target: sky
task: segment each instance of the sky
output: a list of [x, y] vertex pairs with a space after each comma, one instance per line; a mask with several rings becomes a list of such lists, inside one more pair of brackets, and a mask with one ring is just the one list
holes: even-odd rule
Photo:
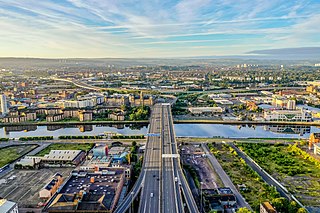
[[0, 0], [0, 57], [29, 57], [52, 58], [158, 58], [245, 55], [265, 53], [264, 50], [312, 47], [320, 47], [320, 0]]

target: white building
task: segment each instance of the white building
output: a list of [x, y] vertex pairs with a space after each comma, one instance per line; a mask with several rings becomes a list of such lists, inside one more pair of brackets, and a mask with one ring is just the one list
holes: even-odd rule
[[316, 155], [320, 155], [320, 148], [318, 144], [314, 144], [314, 154]]
[[193, 114], [205, 114], [212, 113], [212, 114], [216, 113], [220, 113], [224, 112], [224, 108], [220, 107], [191, 107], [187, 109]]
[[4, 115], [8, 114], [8, 110], [6, 96], [3, 94], [0, 95], [1, 109], [0, 107], [2, 115]]
[[71, 100], [69, 101], [65, 101], [63, 104], [64, 108], [81, 108], [92, 107], [96, 106], [96, 105], [93, 100], [89, 99], [90, 100], [80, 100], [74, 101], [76, 100], [72, 101]]
[[291, 122], [289, 121], [295, 122], [293, 121], [302, 122], [308, 122], [312, 120], [312, 116], [310, 112], [311, 111], [304, 110], [300, 109], [302, 110], [266, 110], [264, 113], [264, 119], [267, 121], [286, 121]]
[[288, 100], [287, 105], [287, 109], [290, 110], [295, 110], [296, 108], [296, 101], [294, 100]]
[[15, 202], [9, 201], [5, 199], [0, 199], [0, 212], [3, 213], [16, 213], [20, 212], [18, 210], [18, 206]]

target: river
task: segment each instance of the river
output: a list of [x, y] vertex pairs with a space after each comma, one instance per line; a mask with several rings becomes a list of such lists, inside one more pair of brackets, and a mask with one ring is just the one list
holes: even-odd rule
[[[244, 138], [252, 137], [261, 138], [308, 138], [311, 132], [320, 132], [320, 129], [316, 127], [296, 126], [246, 126], [248, 125], [241, 126], [231, 125], [209, 124], [175, 124], [175, 132], [177, 137], [209, 137]], [[145, 134], [149, 131], [147, 126], [123, 125], [112, 126], [90, 125], [80, 125], [76, 126], [26, 126], [4, 127], [0, 127], [0, 137], [14, 138], [34, 136], [53, 136], [56, 138], [61, 135], [98, 135], [103, 134], [106, 132], [111, 132], [130, 135], [135, 134]]]

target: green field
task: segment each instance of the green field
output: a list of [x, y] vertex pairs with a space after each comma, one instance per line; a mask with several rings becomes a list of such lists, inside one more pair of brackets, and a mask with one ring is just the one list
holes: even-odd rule
[[13, 146], [7, 147], [0, 149], [0, 168], [7, 164], [12, 162], [37, 147], [37, 145], [20, 145], [18, 146]]
[[78, 150], [89, 151], [94, 145], [94, 143], [69, 143], [65, 144], [59, 143], [52, 143], [47, 147], [39, 152], [36, 156], [43, 156], [50, 153], [51, 150]]
[[267, 201], [271, 201], [280, 196], [278, 192], [263, 181], [260, 176], [247, 165], [242, 158], [240, 158], [234, 150], [230, 146], [226, 144], [216, 143], [211, 143], [213, 144], [208, 144], [211, 151], [215, 156], [227, 174], [228, 174], [232, 181], [236, 186], [240, 184], [245, 184], [246, 189], [242, 191], [238, 189], [254, 211], [259, 212], [259, 206], [261, 202]]
[[306, 206], [320, 206], [320, 162], [301, 149], [296, 145], [289, 145], [277, 144], [273, 145], [269, 144], [259, 144], [239, 143], [236, 145], [244, 151], [264, 169], [288, 188], [289, 191], [293, 194]]

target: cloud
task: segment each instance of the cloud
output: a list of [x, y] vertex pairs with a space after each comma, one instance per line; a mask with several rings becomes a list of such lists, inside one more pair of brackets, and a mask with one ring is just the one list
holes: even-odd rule
[[10, 1], [0, 0], [0, 56], [69, 57], [118, 57], [143, 56], [161, 57], [167, 55], [207, 55], [211, 53], [216, 54], [243, 54], [250, 51], [255, 47], [272, 49], [286, 47], [306, 47], [319, 46], [320, 41], [318, 28], [320, 17], [317, 13], [320, 9], [320, 5], [314, 0], [287, 1], [283, 0], [256, 1], [238, 0], [236, 5], [233, 0], [88, 0], [27, 0], [14, 0]]

